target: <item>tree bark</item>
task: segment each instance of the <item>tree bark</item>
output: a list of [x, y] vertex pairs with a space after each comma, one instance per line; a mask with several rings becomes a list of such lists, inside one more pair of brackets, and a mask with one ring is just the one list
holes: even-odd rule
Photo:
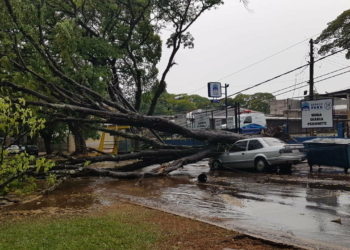
[[52, 154], [51, 144], [52, 138], [52, 136], [50, 135], [45, 135], [47, 136], [42, 136], [42, 137], [44, 141], [44, 143], [46, 154]]
[[87, 154], [87, 150], [86, 143], [84, 135], [83, 124], [78, 122], [68, 122], [68, 126], [74, 137], [75, 149], [75, 153], [74, 151], [73, 155], [85, 155]]
[[197, 153], [204, 149], [198, 148], [194, 148], [190, 149], [171, 149], [151, 150], [147, 150], [135, 153], [119, 155], [105, 155], [95, 156], [83, 157], [77, 158], [71, 157], [67, 160], [59, 163], [70, 164], [81, 164], [87, 161], [91, 163], [102, 162], [107, 161], [116, 162], [128, 160], [146, 159], [150, 159], [166, 157], [174, 157], [175, 160], [179, 158]]

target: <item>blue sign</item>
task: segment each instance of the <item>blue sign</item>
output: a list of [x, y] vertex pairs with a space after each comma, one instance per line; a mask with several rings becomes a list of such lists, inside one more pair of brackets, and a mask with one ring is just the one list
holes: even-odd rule
[[309, 103], [305, 102], [303, 103], [302, 104], [302, 111], [309, 111], [310, 110], [310, 106]]
[[222, 96], [221, 87], [221, 83], [219, 82], [209, 82], [208, 85], [208, 97], [220, 97]]

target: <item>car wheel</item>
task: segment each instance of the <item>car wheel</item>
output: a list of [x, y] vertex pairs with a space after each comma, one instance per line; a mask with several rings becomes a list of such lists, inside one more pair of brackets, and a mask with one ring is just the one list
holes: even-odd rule
[[255, 169], [260, 172], [262, 172], [267, 170], [269, 166], [267, 162], [264, 158], [260, 157], [259, 157], [255, 160], [254, 164], [255, 162]]
[[222, 165], [219, 161], [215, 160], [211, 163], [210, 168], [212, 170], [218, 170], [222, 169]]

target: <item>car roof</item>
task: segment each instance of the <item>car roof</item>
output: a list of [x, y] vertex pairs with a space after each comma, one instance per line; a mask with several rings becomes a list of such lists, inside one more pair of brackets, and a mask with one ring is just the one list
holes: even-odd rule
[[240, 141], [245, 141], [256, 140], [263, 139], [260, 137], [254, 137], [252, 138], [242, 139], [237, 141], [237, 142]]

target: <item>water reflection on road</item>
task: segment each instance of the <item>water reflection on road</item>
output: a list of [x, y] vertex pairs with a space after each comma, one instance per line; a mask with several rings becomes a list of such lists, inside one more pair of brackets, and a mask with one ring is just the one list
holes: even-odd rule
[[[349, 249], [350, 243], [350, 227], [349, 178], [339, 169], [326, 168], [321, 171], [310, 174], [307, 166], [298, 166], [292, 174], [282, 175], [274, 173], [266, 174], [261, 174], [253, 172], [225, 171], [210, 173], [206, 162], [200, 162], [195, 165], [186, 166], [183, 170], [172, 173], [172, 178], [143, 179], [141, 183], [134, 181], [120, 181], [112, 180], [104, 184], [111, 187], [99, 191], [103, 199], [113, 199], [113, 197], [122, 197], [133, 201], [183, 214], [218, 224], [247, 233], [315, 249]], [[207, 183], [198, 183], [196, 177], [201, 173], [207, 173], [209, 178]]]
[[[54, 207], [75, 208], [105, 205], [119, 202], [121, 198], [181, 214], [254, 235], [283, 242], [320, 250], [339, 249], [350, 249], [350, 175], [346, 175], [340, 168], [324, 168], [319, 173], [316, 168], [312, 174], [305, 164], [294, 167], [292, 174], [262, 173], [239, 171], [225, 171], [209, 172], [206, 160], [195, 164], [189, 165], [178, 171], [173, 172], [170, 177], [146, 178], [141, 181], [137, 180], [118, 180], [106, 178], [76, 179], [66, 182], [41, 202], [39, 206]], [[39, 207], [38, 203], [33, 204], [20, 204], [7, 209], [30, 209]], [[197, 176], [202, 173], [208, 174], [208, 181], [204, 183], [198, 183]]]

